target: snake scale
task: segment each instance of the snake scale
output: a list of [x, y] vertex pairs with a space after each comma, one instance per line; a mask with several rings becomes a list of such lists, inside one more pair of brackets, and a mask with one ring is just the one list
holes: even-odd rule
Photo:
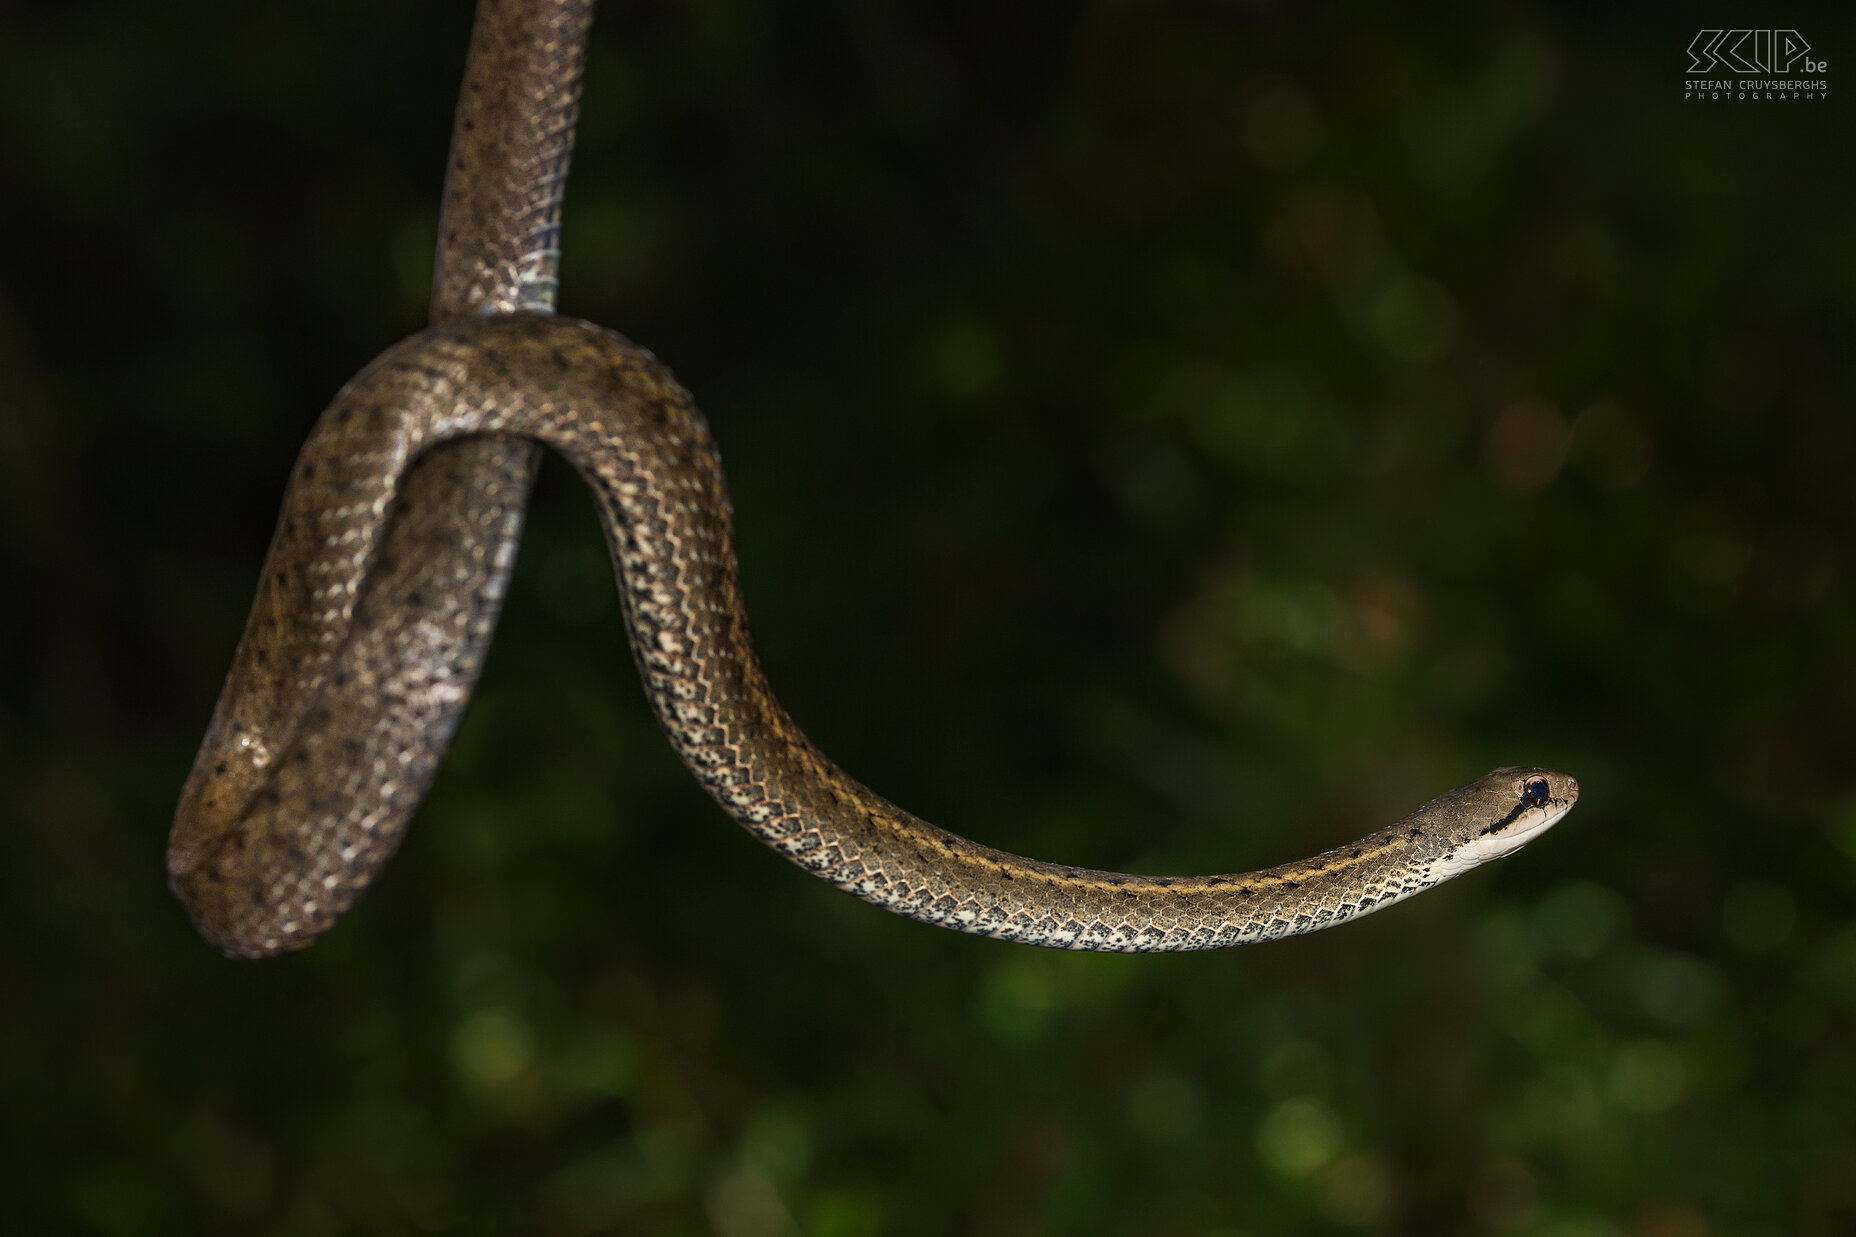
[[292, 472], [251, 617], [177, 810], [169, 851], [170, 882], [203, 934], [227, 953], [258, 958], [304, 947], [337, 921], [391, 855], [431, 780], [475, 683], [506, 589], [540, 443], [563, 453], [594, 491], [613, 558], [630, 645], [658, 720], [679, 756], [722, 808], [752, 834], [813, 874], [876, 905], [940, 926], [1041, 946], [1127, 951], [1207, 949], [1304, 933], [1356, 918], [1514, 850], [1558, 821], [1578, 798], [1575, 780], [1549, 768], [1499, 768], [1346, 847], [1261, 872], [1165, 878], [1088, 870], [1013, 856], [923, 822], [850, 778], [809, 742], [772, 694], [755, 657], [740, 596], [728, 498], [719, 457], [692, 398], [651, 354], [603, 327], [553, 315], [560, 214], [592, 0], [481, 0], [448, 168], [429, 328], [388, 350], [345, 387], [317, 424]]

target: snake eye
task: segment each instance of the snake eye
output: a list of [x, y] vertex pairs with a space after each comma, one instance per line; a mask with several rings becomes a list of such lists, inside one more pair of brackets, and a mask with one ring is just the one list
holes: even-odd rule
[[1525, 779], [1522, 788], [1522, 799], [1526, 803], [1535, 807], [1546, 803], [1550, 795], [1549, 783], [1545, 777], [1536, 776]]

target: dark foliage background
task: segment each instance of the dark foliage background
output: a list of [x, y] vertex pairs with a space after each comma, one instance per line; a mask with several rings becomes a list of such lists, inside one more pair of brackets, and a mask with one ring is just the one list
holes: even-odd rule
[[[484, 688], [405, 850], [352, 918], [309, 954], [262, 966], [223, 961], [194, 936], [162, 879], [167, 819], [242, 624], [288, 462], [321, 404], [374, 353], [421, 324], [448, 125], [471, 14], [465, 3], [123, 0], [10, 9], [0, 21], [0, 524], [9, 599], [1, 608], [0, 1185], [8, 1228], [37, 1233], [1192, 1234], [1358, 1233], [1669, 1237], [1846, 1233], [1856, 1229], [1856, 603], [1855, 204], [1845, 101], [1683, 101], [1684, 49], [1705, 20], [1683, 6], [841, 3], [613, 3], [598, 23], [569, 212], [562, 306], [647, 342], [702, 399], [730, 467], [755, 624], [772, 679], [820, 745], [890, 798], [985, 841], [1064, 861], [1162, 872], [1262, 866], [1340, 843], [1499, 763], [1551, 763], [1579, 775], [1585, 799], [1566, 824], [1515, 859], [1346, 930], [1250, 951], [1166, 958], [1068, 956], [967, 939], [888, 917], [806, 879], [735, 831], [675, 764], [636, 690], [589, 501], [564, 466], [550, 463]], [[1785, 6], [1706, 22], [1796, 26], [1845, 87], [1849, 12]]]

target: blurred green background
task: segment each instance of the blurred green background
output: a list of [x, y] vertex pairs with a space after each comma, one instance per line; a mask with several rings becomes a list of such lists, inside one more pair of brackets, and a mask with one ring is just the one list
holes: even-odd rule
[[[1856, 1232], [1856, 424], [1856, 203], [1844, 100], [1684, 102], [1687, 6], [845, 3], [611, 3], [597, 23], [567, 222], [562, 305], [654, 348], [702, 400], [730, 469], [751, 612], [770, 677], [820, 746], [886, 796], [975, 838], [1053, 860], [1165, 873], [1266, 866], [1347, 841], [1500, 763], [1551, 763], [1581, 778], [1578, 811], [1518, 857], [1344, 930], [1256, 949], [1177, 957], [1070, 956], [961, 937], [882, 914], [801, 875], [730, 825], [671, 757], [635, 684], [590, 500], [551, 460], [482, 690], [403, 852], [349, 920], [308, 954], [264, 965], [229, 963], [197, 939], [164, 888], [164, 831], [243, 622], [290, 459], [321, 406], [369, 357], [422, 323], [443, 158], [471, 12], [467, 3], [114, 0], [0, 18], [0, 542], [5, 556], [0, 727], [0, 1187], [7, 1227], [35, 1233], [801, 1234], [1511, 1234], [1520, 1237], [1769, 1237]], [[1848, 9], [1792, 6], [1762, 24], [1796, 27], [1844, 87]]]

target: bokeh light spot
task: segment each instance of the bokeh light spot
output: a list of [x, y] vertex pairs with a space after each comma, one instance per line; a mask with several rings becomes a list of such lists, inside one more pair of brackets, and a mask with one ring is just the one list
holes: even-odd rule
[[1513, 1159], [1500, 1159], [1486, 1165], [1477, 1173], [1470, 1186], [1468, 1200], [1469, 1209], [1490, 1232], [1509, 1233], [1525, 1230], [1538, 1212], [1539, 1184], [1535, 1173], [1523, 1162]]
[[1614, 404], [1598, 403], [1585, 409], [1575, 418], [1570, 431], [1570, 457], [1580, 472], [1601, 489], [1616, 493], [1627, 491], [1641, 483], [1651, 470], [1655, 453], [1653, 440], [1641, 420], [1628, 410]]
[[1302, 384], [1291, 375], [1275, 372], [1223, 381], [1209, 399], [1202, 402], [1192, 426], [1196, 439], [1220, 454], [1239, 470], [1272, 474], [1289, 470], [1305, 451], [1316, 420]]
[[1292, 78], [1284, 74], [1268, 74], [1254, 81], [1241, 108], [1239, 121], [1245, 145], [1258, 161], [1265, 164], [1278, 164], [1307, 149], [1312, 143], [1316, 127], [1316, 106], [1308, 92]]
[[1359, 1153], [1339, 1159], [1322, 1172], [1318, 1181], [1317, 1206], [1324, 1215], [1341, 1224], [1363, 1227], [1377, 1225], [1385, 1219], [1393, 1200], [1393, 1177], [1382, 1159], [1372, 1153]]
[[766, 1173], [755, 1167], [742, 1167], [725, 1173], [716, 1180], [705, 1197], [706, 1211], [720, 1237], [784, 1237], [799, 1231], [776, 1186]]
[[845, 1187], [826, 1190], [818, 1195], [807, 1210], [805, 1230], [809, 1237], [877, 1237], [890, 1229], [890, 1213], [884, 1197], [876, 1191], [868, 1188]]
[[1598, 1216], [1575, 1216], [1558, 1217], [1548, 1220], [1532, 1232], [1528, 1237], [1623, 1237], [1622, 1231], [1611, 1220]]
[[594, 1028], [583, 1031], [571, 1039], [554, 1064], [554, 1073], [559, 1083], [566, 1089], [592, 1095], [616, 1097], [628, 1094], [635, 1085], [641, 1070], [641, 1057], [637, 1039], [627, 1031], [615, 1028]]
[[478, 1087], [493, 1088], [508, 1085], [528, 1070], [534, 1059], [534, 1036], [526, 1021], [513, 1009], [498, 1007], [473, 1012], [453, 1032], [451, 1049], [454, 1066], [465, 1082]]
[[1722, 990], [1721, 980], [1712, 969], [1693, 959], [1673, 954], [1648, 954], [1638, 959], [1635, 968], [1634, 984], [1642, 1010], [1650, 1017], [1675, 1030], [1691, 1029], [1709, 1020], [1718, 1009]]
[[920, 372], [931, 388], [947, 399], [963, 402], [979, 398], [995, 390], [1004, 372], [1003, 350], [996, 334], [986, 322], [976, 316], [960, 315], [948, 318], [925, 333], [918, 344], [917, 356]]
[[1770, 951], [1789, 939], [1797, 918], [1796, 900], [1790, 889], [1769, 880], [1750, 878], [1736, 883], [1728, 892], [1723, 902], [1723, 927], [1729, 941], [1737, 948], [1747, 952]]
[[579, 1224], [588, 1229], [602, 1228], [619, 1219], [630, 1204], [633, 1173], [629, 1155], [622, 1149], [610, 1149], [579, 1160], [561, 1169], [549, 1181], [549, 1194]]
[[1532, 923], [1535, 940], [1544, 953], [1582, 959], [1594, 958], [1617, 936], [1623, 917], [1623, 901], [1614, 891], [1592, 882], [1577, 882], [1563, 886], [1551, 893], [1536, 906]]
[[1282, 1096], [1325, 1091], [1332, 1082], [1333, 1066], [1327, 1054], [1318, 1044], [1302, 1039], [1289, 1039], [1271, 1046], [1261, 1057], [1260, 1080], [1267, 1091], [1274, 1095]]
[[1660, 1113], [1673, 1106], [1683, 1094], [1687, 1078], [1687, 1070], [1680, 1056], [1666, 1043], [1656, 1040], [1647, 1040], [1621, 1048], [1614, 1060], [1610, 1078], [1612, 1093], [1624, 1107], [1643, 1113]]
[[1424, 278], [1400, 278], [1387, 283], [1372, 300], [1367, 311], [1367, 326], [1378, 343], [1395, 358], [1415, 364], [1439, 359], [1451, 349], [1457, 334], [1458, 312], [1453, 298], [1440, 284]]
[[1846, 928], [1831, 938], [1819, 956], [1815, 968], [1818, 976], [1827, 986], [1847, 1000], [1856, 1000], [1856, 928]]
[[749, 1121], [741, 1134], [739, 1152], [742, 1160], [759, 1167], [776, 1179], [785, 1180], [797, 1177], [811, 1164], [813, 1152], [813, 1141], [808, 1125], [800, 1114], [787, 1107], [777, 1106], [762, 1110]]
[[1565, 460], [1570, 438], [1569, 430], [1558, 410], [1541, 400], [1522, 400], [1508, 405], [1497, 416], [1491, 426], [1488, 441], [1489, 462], [1498, 482], [1503, 488], [1517, 492], [1529, 492], [1541, 489], [1554, 479]]
[[1266, 1165], [1287, 1176], [1306, 1176], [1329, 1162], [1339, 1148], [1341, 1137], [1339, 1122], [1332, 1110], [1321, 1100], [1312, 1096], [1298, 1096], [1281, 1101], [1267, 1111], [1258, 1123], [1256, 1137], [1259, 1154]]
[[1203, 1091], [1191, 1081], [1172, 1072], [1156, 1071], [1145, 1076], [1137, 1082], [1129, 1097], [1129, 1118], [1134, 1129], [1150, 1141], [1163, 1144], [1181, 1143], [1192, 1139], [1202, 1128], [1204, 1108]]

